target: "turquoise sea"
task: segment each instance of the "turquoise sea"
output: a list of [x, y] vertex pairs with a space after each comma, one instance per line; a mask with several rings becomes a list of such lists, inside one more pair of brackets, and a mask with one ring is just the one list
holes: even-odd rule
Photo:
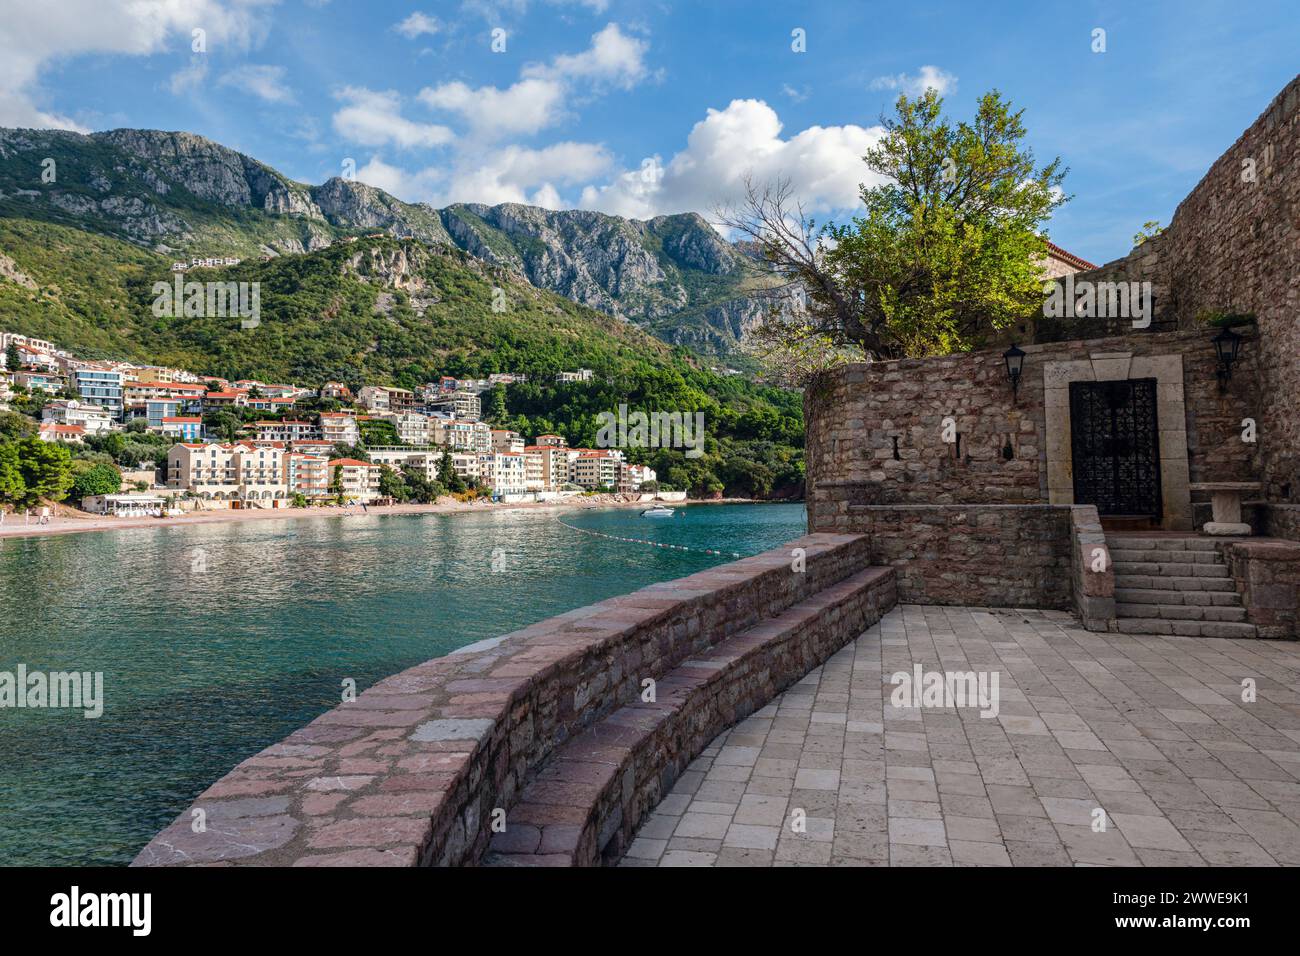
[[[672, 519], [644, 519], [634, 510], [493, 511], [480, 514], [304, 518], [0, 540], [0, 671], [90, 671], [104, 674], [104, 714], [92, 720], [73, 710], [0, 709], [0, 865], [124, 864], [203, 790], [239, 762], [337, 703], [346, 677], [363, 689], [380, 678], [462, 646], [592, 602], [767, 549], [805, 533], [802, 504], [687, 506]], [[565, 524], [609, 535], [726, 552], [721, 556], [628, 543], [574, 531]]]

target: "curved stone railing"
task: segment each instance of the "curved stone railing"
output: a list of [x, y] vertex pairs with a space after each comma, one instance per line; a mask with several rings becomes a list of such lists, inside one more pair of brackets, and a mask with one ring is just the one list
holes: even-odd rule
[[139, 853], [133, 865], [457, 865], [479, 861], [498, 823], [530, 777], [559, 746], [617, 708], [637, 699], [647, 678], [656, 680], [740, 631], [776, 615], [867, 566], [867, 540], [859, 535], [811, 534], [771, 551], [575, 610], [417, 666], [386, 679], [241, 764], [214, 784]]

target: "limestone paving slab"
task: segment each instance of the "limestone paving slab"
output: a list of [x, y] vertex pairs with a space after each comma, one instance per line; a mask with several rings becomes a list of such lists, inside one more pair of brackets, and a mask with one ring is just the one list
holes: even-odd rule
[[[1300, 865], [1300, 644], [1291, 642], [1088, 632], [1069, 614], [1055, 611], [902, 605], [761, 710], [723, 734], [688, 769], [645, 821], [623, 865], [694, 866], [1133, 866]], [[929, 672], [998, 674], [998, 715], [982, 718], [978, 701], [946, 700], [915, 707], [894, 706], [895, 674], [913, 674], [916, 665]]]

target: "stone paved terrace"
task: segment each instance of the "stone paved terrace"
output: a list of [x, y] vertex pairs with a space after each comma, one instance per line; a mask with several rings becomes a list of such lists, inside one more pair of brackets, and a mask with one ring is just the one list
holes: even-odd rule
[[[894, 611], [770, 704], [716, 739], [689, 768], [640, 829], [621, 865], [1002, 865], [1298, 865], [1300, 856], [1300, 643], [1089, 633], [1062, 612], [904, 605]], [[1000, 715], [982, 719], [974, 709], [901, 709], [890, 704], [890, 676], [916, 663], [928, 670], [997, 670], [1000, 674]], [[1100, 805], [1110, 816], [1105, 833], [1092, 831], [1092, 812]], [[1242, 679], [1256, 680], [1257, 702], [1242, 703]], [[806, 812], [806, 832], [797, 836], [790, 825], [796, 808]]]

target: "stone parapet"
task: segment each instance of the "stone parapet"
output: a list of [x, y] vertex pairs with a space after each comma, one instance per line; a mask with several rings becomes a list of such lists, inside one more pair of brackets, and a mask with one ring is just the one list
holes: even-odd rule
[[862, 571], [867, 565], [867, 540], [853, 535], [811, 534], [771, 551], [571, 611], [391, 676], [245, 761], [212, 786], [140, 852], [133, 865], [455, 865], [476, 862], [523, 786], [560, 746], [621, 707], [639, 699], [646, 679], [660, 681], [688, 660], [700, 657], [722, 642]]

